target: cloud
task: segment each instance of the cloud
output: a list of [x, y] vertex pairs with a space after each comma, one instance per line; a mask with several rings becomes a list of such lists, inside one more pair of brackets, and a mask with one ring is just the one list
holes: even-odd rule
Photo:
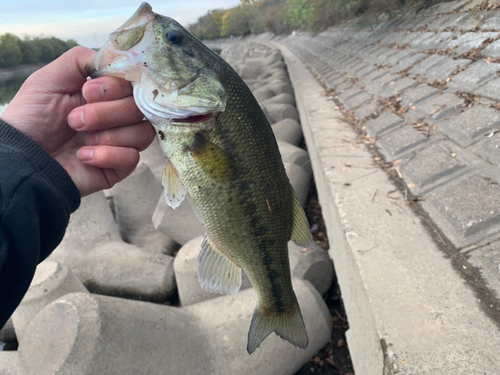
[[[25, 35], [34, 36], [54, 36], [64, 40], [75, 39], [78, 43], [88, 47], [100, 47], [105, 41], [110, 33], [126, 21], [135, 11], [140, 3], [139, 1], [125, 0], [110, 0], [105, 1], [91, 0], [85, 2], [56, 0], [42, 2], [31, 0], [0, 0], [0, 35], [9, 32], [21, 36]], [[186, 1], [150, 1], [154, 11], [173, 18], [185, 26], [195, 22], [201, 16], [214, 9], [227, 9], [240, 4], [239, 0], [188, 0]]]

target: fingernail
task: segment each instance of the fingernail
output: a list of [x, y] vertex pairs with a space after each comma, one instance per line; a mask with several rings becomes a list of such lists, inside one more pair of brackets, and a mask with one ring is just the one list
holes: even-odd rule
[[89, 102], [93, 102], [102, 100], [104, 98], [105, 90], [102, 84], [98, 83], [88, 83], [83, 89], [83, 95], [86, 101]]
[[86, 134], [85, 140], [85, 144], [88, 146], [92, 146], [99, 145], [99, 136], [98, 132], [90, 132]]
[[73, 111], [68, 115], [68, 120], [69, 126], [76, 130], [80, 129], [85, 126], [84, 119], [84, 114], [82, 110], [78, 109], [77, 109]]
[[93, 149], [89, 148], [80, 148], [77, 153], [77, 157], [82, 161], [90, 161], [93, 157]]

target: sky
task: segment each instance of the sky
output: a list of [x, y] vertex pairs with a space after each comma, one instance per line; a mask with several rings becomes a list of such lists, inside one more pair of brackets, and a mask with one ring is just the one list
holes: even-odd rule
[[[7, 32], [20, 36], [43, 36], [50, 37], [54, 36], [63, 40], [74, 39], [81, 45], [92, 48], [101, 47], [107, 39], [109, 34], [124, 23], [139, 7], [141, 0], [86, 0], [82, 1], [76, 0], [0, 0], [0, 35]], [[149, 0], [154, 12], [173, 18], [183, 25], [186, 26], [197, 21], [199, 17], [214, 9], [227, 9], [239, 4], [240, 0], [167, 0], [161, 1]]]

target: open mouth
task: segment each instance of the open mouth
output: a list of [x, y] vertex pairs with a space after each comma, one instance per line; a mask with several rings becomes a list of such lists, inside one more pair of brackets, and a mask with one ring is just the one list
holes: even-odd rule
[[191, 124], [203, 122], [209, 119], [214, 116], [210, 113], [203, 115], [196, 115], [185, 118], [179, 119], [176, 118], [172, 119], [172, 122], [177, 123], [189, 123]]

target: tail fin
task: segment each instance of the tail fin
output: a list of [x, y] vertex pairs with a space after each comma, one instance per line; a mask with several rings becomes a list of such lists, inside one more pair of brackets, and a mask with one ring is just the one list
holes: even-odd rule
[[273, 332], [283, 339], [288, 341], [294, 345], [303, 349], [307, 348], [308, 344], [308, 338], [305, 326], [298, 303], [297, 302], [295, 310], [292, 314], [283, 314], [266, 317], [259, 311], [258, 304], [257, 305], [253, 315], [251, 324], [248, 335], [248, 339], [247, 350], [249, 354], [252, 354], [266, 337]]

